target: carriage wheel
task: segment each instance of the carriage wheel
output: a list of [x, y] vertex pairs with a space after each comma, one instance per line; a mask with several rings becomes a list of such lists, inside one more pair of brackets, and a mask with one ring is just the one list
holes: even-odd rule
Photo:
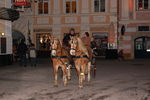
[[96, 76], [96, 63], [94, 66], [94, 74], [93, 72], [94, 75], [94, 79]]

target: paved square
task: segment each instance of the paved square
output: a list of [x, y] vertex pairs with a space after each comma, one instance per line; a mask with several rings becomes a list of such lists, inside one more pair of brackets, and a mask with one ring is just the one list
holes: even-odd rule
[[17, 64], [12, 65], [3, 67], [0, 67], [0, 100], [150, 100], [150, 61], [148, 60], [134, 60], [126, 61], [110, 60], [106, 60], [98, 59], [97, 62], [97, 74], [95, 79], [92, 78], [92, 79], [91, 83], [89, 83], [85, 82], [84, 86], [86, 86], [82, 89], [78, 89], [78, 82], [77, 77], [75, 71], [75, 69], [72, 70], [72, 79], [65, 88], [63, 85], [62, 80], [59, 76], [59, 86], [54, 88], [53, 83], [53, 71], [52, 66], [49, 61], [48, 59], [39, 59], [37, 67], [32, 67], [28, 65], [26, 68], [22, 67]]

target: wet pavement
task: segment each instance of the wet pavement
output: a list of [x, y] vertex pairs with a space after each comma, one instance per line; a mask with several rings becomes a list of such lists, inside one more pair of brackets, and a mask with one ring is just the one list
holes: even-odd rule
[[54, 88], [53, 83], [54, 85], [53, 78], [53, 71], [51, 63], [48, 59], [39, 59], [38, 62], [37, 67], [32, 67], [29, 65], [26, 67], [19, 66], [17, 63], [9, 66], [0, 67], [0, 100], [150, 100], [150, 60], [132, 60], [126, 61], [110, 60], [98, 59], [97, 62], [97, 70], [96, 79], [92, 78], [92, 81], [89, 83], [85, 82], [84, 84], [84, 88], [79, 90], [78, 85], [78, 81], [75, 69], [72, 69], [72, 75], [71, 79], [66, 87], [63, 86], [63, 83], [61, 78], [59, 74], [59, 86]]

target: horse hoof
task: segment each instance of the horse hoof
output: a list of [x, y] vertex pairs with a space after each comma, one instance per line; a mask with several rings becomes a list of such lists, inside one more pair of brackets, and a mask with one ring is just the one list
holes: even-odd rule
[[79, 86], [80, 89], [84, 88], [82, 87], [84, 86]]
[[68, 80], [71, 80], [71, 78], [68, 78]]

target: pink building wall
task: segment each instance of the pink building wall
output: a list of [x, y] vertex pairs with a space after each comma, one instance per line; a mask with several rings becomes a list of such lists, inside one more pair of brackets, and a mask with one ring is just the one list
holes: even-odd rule
[[[134, 51], [135, 47], [134, 49], [134, 40], [139, 37], [145, 36], [150, 37], [150, 32], [139, 32], [138, 30], [138, 26], [142, 26], [140, 25], [146, 26], [150, 26], [150, 10], [144, 11], [137, 11], [136, 6], [137, 8], [136, 2], [137, 4], [137, 0], [118, 0], [120, 5], [119, 5], [118, 9], [119, 7], [119, 37], [122, 37], [119, 40], [119, 49], [123, 49], [124, 53], [124, 56], [128, 59], [133, 59], [135, 58]], [[122, 25], [125, 25], [125, 35], [122, 36], [120, 32]], [[128, 5], [126, 7], [128, 8], [123, 8], [124, 5]], [[122, 14], [125, 12], [126, 13], [127, 11], [127, 14], [126, 15]]]

